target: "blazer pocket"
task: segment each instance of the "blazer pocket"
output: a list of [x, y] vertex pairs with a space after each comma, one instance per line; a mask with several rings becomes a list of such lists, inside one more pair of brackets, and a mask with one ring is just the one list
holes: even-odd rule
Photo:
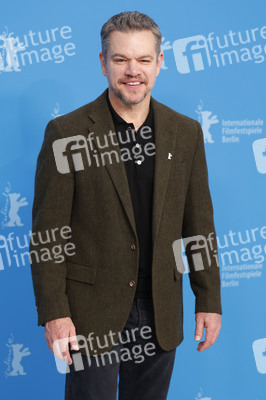
[[69, 279], [78, 281], [86, 283], [94, 284], [95, 283], [97, 271], [97, 267], [93, 266], [92, 266], [70, 263], [66, 262], [66, 278]]

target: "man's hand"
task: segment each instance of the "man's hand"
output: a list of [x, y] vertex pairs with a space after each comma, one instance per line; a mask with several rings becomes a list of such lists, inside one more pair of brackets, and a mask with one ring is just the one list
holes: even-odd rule
[[68, 342], [74, 350], [79, 350], [78, 344], [76, 336], [76, 332], [75, 327], [70, 317], [65, 317], [56, 319], [46, 322], [45, 327], [45, 336], [47, 343], [49, 349], [59, 358], [64, 361], [68, 361], [68, 364], [72, 364], [72, 360], [69, 353]]
[[213, 345], [218, 337], [221, 326], [221, 315], [217, 313], [198, 312], [195, 317], [196, 323], [195, 336], [195, 340], [198, 341], [202, 339], [204, 327], [206, 329], [205, 341], [199, 343], [197, 350], [201, 352], [206, 349]]

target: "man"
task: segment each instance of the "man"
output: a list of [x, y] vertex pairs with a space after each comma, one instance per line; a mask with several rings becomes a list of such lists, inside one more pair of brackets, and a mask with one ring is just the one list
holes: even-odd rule
[[[195, 340], [200, 341], [206, 328], [205, 340], [198, 344], [198, 351], [204, 351], [216, 341], [221, 325], [220, 281], [212, 204], [209, 188], [202, 130], [198, 122], [174, 111], [150, 96], [163, 59], [160, 30], [151, 18], [139, 12], [125, 12], [114, 16], [105, 23], [101, 30], [102, 48], [100, 55], [101, 68], [108, 81], [108, 88], [94, 101], [70, 113], [48, 123], [37, 165], [33, 214], [33, 234], [46, 231], [61, 232], [55, 243], [65, 249], [66, 256], [64, 262], [56, 264], [51, 257], [32, 262], [32, 273], [38, 316], [38, 325], [45, 326], [45, 337], [50, 350], [70, 365], [66, 378], [65, 399], [115, 399], [119, 374], [119, 399], [166, 399], [173, 367], [176, 348], [183, 339], [182, 267], [175, 264], [174, 244], [181, 238], [207, 238], [216, 257], [203, 256], [204, 268], [198, 268], [193, 261], [194, 249], [187, 250], [190, 269], [189, 277], [191, 286], [196, 298], [196, 321]], [[116, 350], [120, 357], [100, 365], [98, 357]], [[131, 354], [136, 355], [136, 345], [145, 350], [145, 358], [137, 364]], [[54, 241], [44, 244], [52, 251]], [[82, 362], [75, 356], [80, 347]], [[75, 248], [67, 248], [71, 241]]]

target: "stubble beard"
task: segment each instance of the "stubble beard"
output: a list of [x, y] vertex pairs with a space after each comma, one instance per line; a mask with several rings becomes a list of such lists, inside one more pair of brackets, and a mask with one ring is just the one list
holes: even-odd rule
[[118, 89], [114, 89], [114, 87], [109, 82], [109, 87], [117, 98], [119, 98], [124, 104], [128, 105], [132, 105], [141, 103], [144, 100], [148, 93], [148, 91], [145, 92], [141, 99], [137, 101], [133, 101], [129, 100], [123, 96], [122, 92]]

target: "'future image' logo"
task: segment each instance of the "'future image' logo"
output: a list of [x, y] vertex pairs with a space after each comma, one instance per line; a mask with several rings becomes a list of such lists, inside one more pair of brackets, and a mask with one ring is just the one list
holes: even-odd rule
[[70, 169], [68, 156], [68, 152], [70, 153], [73, 163], [75, 171], [84, 170], [84, 162], [90, 166], [91, 164], [91, 160], [87, 142], [86, 141], [85, 137], [81, 135], [71, 137], [57, 140], [53, 143], [53, 150], [55, 158], [57, 169], [61, 174], [65, 174], [70, 172]]
[[172, 245], [173, 250], [176, 264], [177, 271], [182, 274], [192, 272], [201, 271], [210, 267], [212, 263], [212, 259], [214, 259], [217, 266], [219, 265], [217, 254], [217, 250], [214, 248], [213, 243], [216, 236], [212, 231], [207, 238], [203, 235], [198, 235], [191, 237], [184, 238], [175, 240]]
[[186, 74], [204, 70], [210, 67], [219, 68], [241, 63], [253, 62], [257, 64], [264, 62], [266, 58], [265, 56], [266, 52], [265, 42], [266, 36], [266, 27], [262, 26], [241, 31], [235, 31], [231, 29], [227, 32], [223, 34], [215, 34], [215, 32], [210, 32], [206, 35], [200, 35], [192, 36], [175, 40], [172, 45], [177, 69], [179, 73]]
[[206, 39], [203, 35], [198, 35], [196, 36], [180, 39], [174, 41], [172, 46], [173, 48], [176, 64], [178, 72], [185, 74], [190, 72], [204, 70], [206, 66], [211, 66], [211, 60]]
[[72, 41], [72, 28], [69, 26], [64, 26], [35, 32], [31, 29], [26, 33], [18, 35], [13, 32], [9, 33], [7, 26], [2, 33], [0, 31], [0, 74], [3, 72], [20, 72], [24, 67], [35, 64], [52, 61], [55, 63], [61, 63], [65, 61], [67, 56], [72, 58], [76, 53], [76, 49], [75, 45]]

